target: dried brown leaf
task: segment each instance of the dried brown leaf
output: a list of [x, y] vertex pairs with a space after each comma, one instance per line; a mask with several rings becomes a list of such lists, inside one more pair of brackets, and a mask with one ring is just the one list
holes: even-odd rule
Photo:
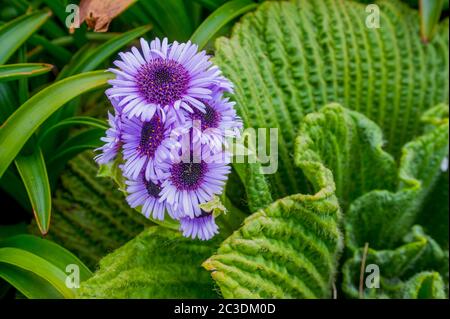
[[137, 0], [81, 0], [80, 5], [80, 23], [86, 20], [88, 27], [96, 32], [107, 32], [109, 25], [112, 20], [136, 1]]

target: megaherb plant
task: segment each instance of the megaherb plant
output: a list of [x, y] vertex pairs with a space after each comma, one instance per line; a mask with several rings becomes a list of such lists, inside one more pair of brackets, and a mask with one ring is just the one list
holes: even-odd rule
[[[36, 218], [29, 227], [5, 226], [0, 227], [0, 276], [28, 298], [333, 298], [444, 298], [448, 296], [448, 139], [448, 18], [440, 14], [442, 8], [448, 9], [448, 1], [420, 1], [420, 13], [418, 1], [376, 1], [378, 12], [367, 10], [367, 1], [304, 0], [255, 2], [248, 0], [138, 1], [112, 21], [109, 33], [93, 33], [84, 26], [71, 35], [66, 27], [65, 1], [1, 1], [0, 50], [0, 182], [5, 198], [13, 198]], [[216, 218], [215, 237], [205, 241], [183, 237], [177, 220], [148, 219], [130, 207], [122, 193], [128, 193], [119, 161], [98, 167], [90, 150], [102, 146], [101, 137], [105, 135], [107, 110], [113, 108], [103, 94], [114, 74], [99, 69], [111, 68], [117, 52], [136, 46], [145, 51], [145, 39], [139, 47], [139, 37], [151, 40], [158, 37], [185, 44], [189, 39], [213, 56], [212, 61], [234, 85], [233, 102], [245, 128], [278, 128], [278, 171], [267, 176], [260, 173], [261, 163], [234, 163], [223, 192], [213, 205], [227, 211]], [[79, 268], [80, 288], [70, 271], [73, 265]], [[377, 25], [366, 23], [369, 15], [379, 13]], [[47, 234], [44, 240], [25, 232]], [[197, 94], [210, 94], [201, 89]]]

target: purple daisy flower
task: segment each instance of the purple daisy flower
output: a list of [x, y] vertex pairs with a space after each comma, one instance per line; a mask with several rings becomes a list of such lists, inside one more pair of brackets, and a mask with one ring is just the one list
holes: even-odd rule
[[155, 115], [148, 121], [142, 121], [138, 118], [124, 119], [122, 125], [123, 153], [123, 157], [125, 161], [123, 168], [124, 175], [131, 178], [136, 179], [141, 172], [144, 172], [145, 178], [154, 181], [158, 180], [161, 171], [157, 166], [170, 155], [170, 150], [175, 142], [175, 140], [169, 138], [170, 132], [170, 126], [167, 121], [164, 123], [159, 115]]
[[120, 69], [109, 69], [116, 74], [116, 79], [108, 81], [113, 87], [107, 90], [107, 94], [110, 98], [123, 97], [119, 105], [124, 107], [123, 112], [129, 117], [137, 116], [145, 121], [149, 121], [157, 111], [164, 120], [166, 115], [175, 117], [179, 120], [183, 120], [182, 109], [193, 113], [193, 108], [203, 110], [205, 106], [202, 101], [211, 99], [211, 86], [227, 89], [232, 89], [232, 84], [222, 76], [220, 70], [210, 62], [205, 51], [198, 52], [198, 46], [190, 42], [169, 44], [166, 37], [162, 42], [158, 38], [149, 43], [141, 38], [141, 53], [137, 48], [133, 47], [130, 52], [120, 53], [121, 60], [117, 60], [113, 63]]
[[201, 240], [207, 240], [211, 239], [214, 235], [218, 233], [218, 226], [216, 225], [214, 217], [212, 213], [209, 213], [202, 210], [201, 215], [194, 218], [184, 217], [180, 219], [180, 229], [185, 237], [189, 237], [193, 239], [197, 238]]
[[121, 146], [121, 140], [122, 128], [120, 114], [113, 115], [108, 111], [108, 122], [110, 126], [106, 131], [106, 137], [102, 137], [101, 140], [106, 143], [101, 147], [94, 150], [96, 151], [100, 151], [102, 152], [94, 157], [95, 161], [100, 164], [105, 164], [111, 161], [116, 157]]
[[170, 207], [166, 203], [165, 201], [161, 202], [159, 201], [161, 189], [161, 184], [157, 182], [147, 181], [142, 174], [136, 179], [131, 179], [126, 181], [127, 188], [126, 190], [129, 195], [128, 195], [126, 199], [130, 206], [130, 207], [135, 208], [142, 205], [141, 213], [148, 218], [151, 217], [157, 220], [163, 220], [166, 209], [172, 216]]
[[188, 120], [184, 125], [184, 129], [192, 129], [193, 141], [194, 143], [198, 141], [202, 144], [208, 144], [212, 149], [221, 150], [223, 145], [227, 146], [226, 138], [240, 137], [240, 131], [243, 126], [242, 121], [234, 109], [235, 102], [230, 102], [228, 98], [223, 98], [223, 94], [221, 92], [217, 92], [213, 95], [213, 99], [204, 102], [205, 106], [204, 112], [200, 111], [196, 109], [187, 116]]
[[201, 215], [200, 204], [210, 201], [214, 195], [222, 193], [223, 187], [230, 171], [229, 163], [230, 161], [229, 154], [222, 152], [211, 152], [207, 146], [202, 146], [200, 156], [196, 157], [192, 156], [192, 151], [190, 158], [186, 160], [182, 155], [177, 154], [172, 158], [168, 157], [169, 160], [164, 162], [164, 169], [165, 174], [163, 178], [160, 202], [166, 200], [172, 207], [177, 216], [187, 216], [193, 218]]

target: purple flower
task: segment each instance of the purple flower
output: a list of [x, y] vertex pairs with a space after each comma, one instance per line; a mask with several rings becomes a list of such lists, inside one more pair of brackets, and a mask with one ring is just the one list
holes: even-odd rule
[[108, 112], [108, 121], [110, 128], [107, 129], [106, 133], [106, 137], [102, 137], [101, 140], [106, 143], [101, 147], [94, 150], [96, 151], [100, 151], [102, 152], [94, 157], [95, 161], [100, 164], [105, 164], [111, 161], [116, 157], [119, 150], [121, 146], [121, 140], [122, 128], [120, 116], [116, 114], [115, 116]]
[[157, 111], [164, 121], [166, 116], [174, 117], [180, 121], [184, 120], [183, 110], [191, 112], [195, 109], [203, 110], [205, 106], [203, 101], [211, 99], [212, 86], [231, 91], [232, 85], [221, 73], [219, 69], [211, 63], [205, 51], [198, 52], [198, 47], [190, 42], [182, 43], [175, 42], [169, 45], [166, 37], [162, 42], [157, 38], [149, 44], [146, 40], [141, 39], [141, 53], [137, 48], [133, 47], [130, 52], [120, 53], [121, 60], [117, 60], [113, 63], [120, 69], [109, 69], [116, 74], [116, 79], [108, 81], [113, 87], [107, 90], [107, 94], [110, 98], [121, 97], [119, 105], [124, 107], [123, 112], [128, 117], [138, 116], [144, 121], [149, 121]]
[[164, 124], [159, 115], [155, 115], [148, 121], [142, 121], [138, 118], [124, 119], [122, 124], [123, 156], [125, 163], [123, 167], [123, 171], [125, 176], [137, 179], [138, 175], [143, 172], [146, 179], [155, 181], [159, 179], [160, 172], [159, 165], [168, 156], [174, 140], [169, 138], [170, 132], [170, 127], [167, 120]]
[[184, 129], [192, 129], [193, 141], [194, 143], [198, 141], [202, 144], [206, 144], [214, 149], [221, 150], [223, 145], [227, 146], [226, 139], [227, 138], [239, 137], [243, 125], [241, 119], [238, 117], [234, 108], [235, 103], [229, 101], [229, 98], [223, 98], [223, 94], [221, 92], [217, 92], [213, 95], [213, 99], [204, 102], [205, 106], [205, 110], [203, 111], [196, 109], [187, 116], [189, 120], [184, 124]]
[[183, 155], [177, 154], [172, 158], [168, 157], [163, 169], [165, 173], [162, 188], [160, 201], [167, 201], [172, 207], [178, 216], [188, 216], [192, 218], [201, 214], [200, 204], [210, 201], [214, 195], [221, 193], [230, 170], [229, 164], [230, 160], [228, 154], [224, 152], [211, 152], [207, 146], [202, 146], [200, 154], [196, 157], [191, 155], [185, 159]]
[[206, 212], [202, 210], [200, 216], [192, 218], [188, 217], [184, 217], [180, 219], [180, 229], [185, 237], [189, 237], [193, 239], [197, 238], [203, 240], [207, 240], [211, 239], [214, 235], [218, 233], [218, 227], [215, 222], [213, 214]]
[[141, 213], [148, 218], [151, 216], [155, 219], [159, 220], [163, 220], [166, 209], [171, 215], [171, 210], [169, 206], [164, 202], [159, 201], [161, 189], [161, 184], [157, 182], [147, 181], [143, 175], [141, 175], [136, 179], [132, 179], [125, 182], [127, 186], [126, 192], [129, 194], [126, 199], [129, 204], [133, 209], [139, 206], [142, 206]]

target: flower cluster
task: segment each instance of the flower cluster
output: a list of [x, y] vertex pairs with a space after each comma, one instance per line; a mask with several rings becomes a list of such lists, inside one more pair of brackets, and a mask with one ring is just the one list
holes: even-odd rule
[[234, 109], [234, 103], [223, 96], [225, 92], [232, 93], [232, 83], [222, 75], [218, 67], [212, 64], [205, 51], [198, 52], [198, 47], [190, 42], [169, 44], [167, 39], [155, 39], [149, 43], [141, 38], [141, 51], [134, 47], [129, 52], [119, 53], [120, 59], [113, 62], [118, 69], [110, 69], [116, 76], [110, 83], [112, 87], [105, 91], [114, 108], [114, 114], [108, 114], [110, 126], [102, 140], [106, 143], [98, 150], [102, 151], [95, 158], [98, 163], [105, 164], [114, 160], [120, 152], [121, 168], [127, 187], [127, 201], [132, 208], [140, 207], [143, 214], [154, 219], [163, 220], [166, 213], [180, 222], [180, 228], [184, 236], [206, 240], [214, 236], [218, 231], [213, 214], [202, 209], [202, 204], [212, 201], [215, 196], [221, 194], [230, 169], [230, 158], [227, 150], [227, 138], [239, 136], [242, 124]]

